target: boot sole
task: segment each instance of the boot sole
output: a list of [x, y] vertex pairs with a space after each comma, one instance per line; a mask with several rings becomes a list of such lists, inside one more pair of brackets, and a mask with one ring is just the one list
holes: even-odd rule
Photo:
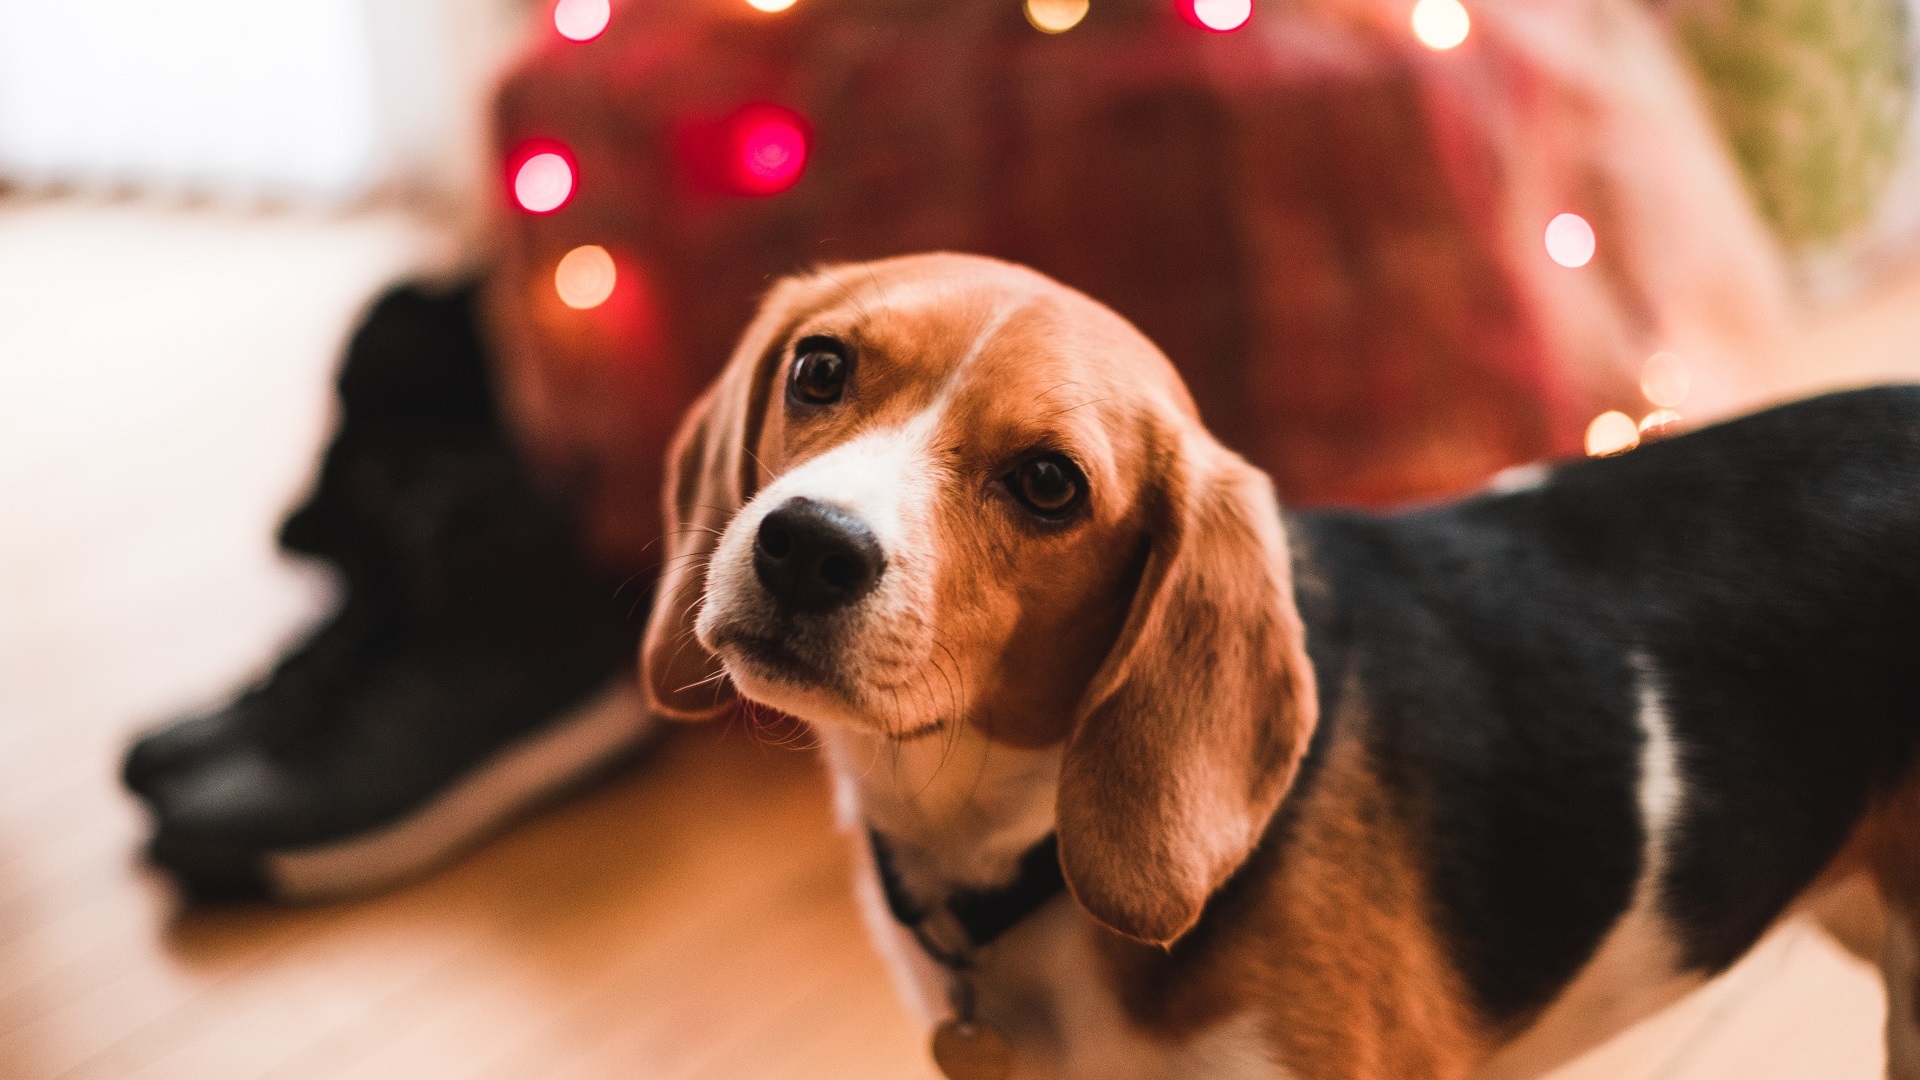
[[587, 779], [641, 745], [658, 727], [632, 678], [626, 677], [530, 736], [505, 748], [406, 817], [348, 839], [327, 844], [264, 852], [260, 864], [267, 891], [277, 899], [293, 902], [326, 900], [386, 889], [436, 868], [481, 842], [519, 815]]

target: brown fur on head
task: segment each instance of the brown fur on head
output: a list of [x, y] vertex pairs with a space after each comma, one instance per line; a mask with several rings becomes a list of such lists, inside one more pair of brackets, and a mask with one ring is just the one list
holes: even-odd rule
[[[935, 254], [827, 269], [775, 287], [720, 380], [697, 405], [676, 441], [668, 491], [669, 555], [642, 654], [648, 689], [662, 712], [711, 716], [736, 692], [807, 719], [910, 740], [964, 725], [996, 742], [1026, 747], [1065, 746], [1056, 807], [1061, 857], [1073, 893], [1102, 923], [1137, 939], [1169, 943], [1194, 923], [1207, 897], [1243, 861], [1287, 787], [1315, 722], [1315, 699], [1277, 506], [1266, 478], [1208, 436], [1172, 366], [1142, 335], [1102, 305], [1033, 272], [983, 258]], [[796, 607], [763, 568], [768, 514], [805, 499], [866, 539], [878, 576], [851, 600], [825, 611]], [[789, 387], [800, 346], [847, 357], [843, 394], [824, 405]], [[1069, 509], [1048, 517], [1021, 494], [1041, 457], [1082, 475]]]

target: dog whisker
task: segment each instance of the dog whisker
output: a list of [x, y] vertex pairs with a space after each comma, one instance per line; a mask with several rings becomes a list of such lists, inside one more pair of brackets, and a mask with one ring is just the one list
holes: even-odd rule
[[959, 681], [960, 688], [964, 689], [963, 671], [957, 657], [945, 643], [936, 638], [934, 643], [954, 665], [954, 676], [950, 679], [936, 658], [931, 660], [947, 684], [951, 715], [953, 719], [942, 750], [941, 767], [949, 760], [959, 744], [960, 728], [968, 719], [964, 700], [955, 691], [955, 681]]
[[678, 688], [675, 692], [682, 693], [704, 685], [717, 682], [725, 678], [725, 672], [719, 672], [712, 675], [692, 682]]
[[742, 450], [753, 463], [758, 471], [756, 476], [770, 479], [773, 475], [772, 471], [750, 447], [743, 446]]
[[712, 552], [698, 551], [684, 553], [671, 557], [661, 564], [658, 569], [663, 570], [676, 563], [689, 563], [712, 559]]
[[1102, 397], [1089, 400], [1073, 406], [1062, 409], [1048, 415], [1043, 419], [1053, 420], [1089, 406], [1105, 403], [1113, 399], [1107, 397]]
[[[694, 644], [697, 638], [694, 618], [689, 618], [683, 628], [676, 634], [675, 643], [675, 651], [669, 656], [668, 667], [676, 665], [689, 644]], [[696, 607], [695, 615], [700, 607], [704, 605], [704, 597]], [[715, 701], [717, 705], [717, 694]]]
[[[944, 723], [937, 717], [937, 707], [932, 690], [931, 682], [927, 677], [925, 669], [922, 667], [917, 669], [926, 690], [928, 705], [936, 705], [936, 719], [930, 724], [910, 733], [904, 732], [896, 736], [897, 741], [905, 742], [939, 732]], [[926, 779], [916, 797], [923, 796], [936, 780], [946, 764], [946, 755], [944, 752]]]
[[[648, 573], [648, 568], [634, 572], [623, 579], [613, 592], [612, 598], [617, 600], [627, 587]], [[632, 612], [628, 611], [630, 617]]]

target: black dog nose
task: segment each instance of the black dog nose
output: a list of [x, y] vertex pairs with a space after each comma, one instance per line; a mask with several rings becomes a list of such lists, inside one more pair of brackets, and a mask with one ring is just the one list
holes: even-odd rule
[[757, 576], [782, 610], [803, 613], [821, 613], [850, 604], [872, 590], [884, 569], [885, 559], [876, 537], [859, 519], [835, 507], [798, 496], [783, 503], [763, 517], [754, 545], [754, 565]]

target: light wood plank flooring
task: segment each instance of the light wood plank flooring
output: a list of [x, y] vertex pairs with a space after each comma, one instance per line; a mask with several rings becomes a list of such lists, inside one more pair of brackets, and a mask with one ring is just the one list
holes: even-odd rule
[[[398, 1078], [786, 1080], [930, 1077], [921, 1046], [861, 932], [848, 892], [849, 849], [831, 829], [825, 790], [812, 755], [718, 728], [679, 730], [627, 773], [534, 819], [453, 868], [383, 899], [298, 910], [184, 911], [136, 858], [145, 823], [113, 781], [119, 751], [133, 729], [225, 693], [328, 604], [327, 581], [273, 553], [272, 526], [303, 485], [329, 420], [327, 386], [342, 334], [375, 288], [432, 255], [435, 239], [399, 217], [251, 218], [114, 206], [0, 202], [0, 1047], [0, 1076], [12, 1080]], [[1562, 1073], [1561, 1080], [1862, 1080], [1879, 1075], [1880, 993], [1873, 973], [1812, 928], [1790, 926], [1724, 979]], [[1900, 370], [1918, 292], [1888, 297], [1861, 329], [1833, 331], [1818, 345], [1862, 370]]]

